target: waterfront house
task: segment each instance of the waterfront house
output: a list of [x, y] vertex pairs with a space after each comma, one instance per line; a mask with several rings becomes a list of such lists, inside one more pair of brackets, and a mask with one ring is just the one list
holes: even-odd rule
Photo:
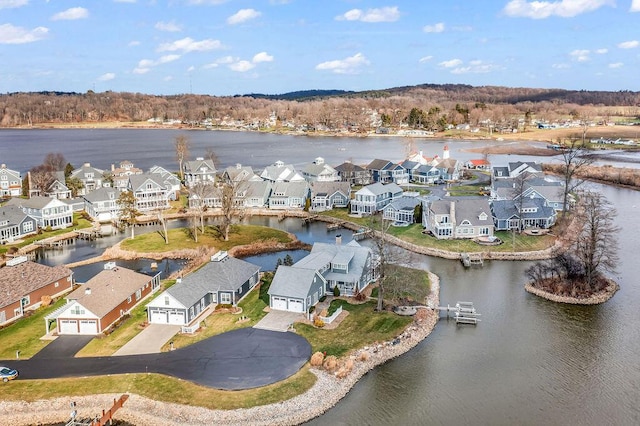
[[303, 177], [309, 182], [334, 182], [340, 180], [337, 170], [331, 166], [325, 163], [324, 159], [321, 157], [317, 157], [312, 163], [305, 166], [301, 171]]
[[170, 200], [174, 201], [180, 198], [181, 183], [179, 178], [173, 173], [160, 166], [154, 166], [150, 168], [149, 173], [159, 175], [161, 180], [163, 181], [164, 185], [167, 190], [168, 194]]
[[242, 166], [239, 162], [234, 166], [230, 166], [225, 169], [222, 175], [222, 178], [225, 182], [230, 183], [240, 182], [258, 179], [262, 180], [254, 173], [254, 172], [251, 166]]
[[127, 191], [132, 191], [136, 200], [136, 209], [140, 212], [148, 212], [156, 210], [169, 209], [170, 192], [166, 187], [163, 179], [157, 174], [137, 174], [129, 176], [129, 183], [127, 187]]
[[133, 175], [138, 175], [143, 173], [143, 170], [135, 167], [131, 161], [126, 160], [119, 163], [119, 167], [111, 166], [111, 170], [108, 174], [107, 180], [111, 180], [113, 187], [121, 191], [126, 191], [129, 183], [129, 177]]
[[292, 182], [286, 181], [279, 181], [272, 184], [272, 189], [268, 199], [268, 207], [271, 209], [283, 210], [292, 209], [302, 209], [306, 207], [307, 200], [309, 199], [310, 191], [309, 185], [305, 180]]
[[184, 183], [187, 187], [191, 187], [200, 182], [205, 183], [215, 183], [216, 173], [217, 172], [213, 161], [209, 159], [205, 160], [202, 156], [193, 161], [188, 161], [183, 164]]
[[397, 184], [393, 183], [383, 184], [378, 182], [366, 186], [357, 191], [350, 203], [351, 207], [351, 213], [362, 216], [371, 215], [383, 209], [386, 205], [399, 198], [403, 195], [403, 191]]
[[310, 209], [313, 211], [320, 211], [331, 210], [335, 207], [342, 208], [346, 208], [350, 199], [350, 184], [347, 182], [323, 182], [317, 181], [311, 183], [311, 205]]
[[415, 222], [416, 212], [416, 207], [422, 205], [422, 200], [417, 193], [409, 195], [406, 192], [403, 196], [393, 201], [384, 207], [382, 211], [384, 219], [392, 221], [397, 226], [402, 226], [411, 224]]
[[264, 180], [272, 182], [298, 182], [305, 181], [304, 177], [296, 171], [294, 167], [290, 164], [286, 165], [282, 161], [278, 160], [273, 164], [266, 167], [260, 175], [260, 177]]
[[370, 171], [365, 168], [355, 164], [349, 161], [346, 161], [340, 165], [335, 167], [335, 169], [338, 173], [340, 180], [344, 182], [348, 182], [352, 185], [367, 185], [373, 182], [371, 180], [371, 175]]
[[103, 333], [115, 324], [141, 302], [160, 288], [160, 273], [151, 276], [118, 266], [113, 262], [108, 262], [103, 270], [65, 297], [67, 303], [62, 307], [46, 317], [47, 325], [55, 319], [58, 335], [95, 335]]
[[481, 170], [490, 170], [491, 166], [490, 162], [488, 160], [484, 159], [473, 159], [466, 162], [465, 165], [468, 169]]
[[29, 194], [30, 197], [45, 196], [50, 198], [61, 199], [67, 199], [71, 198], [71, 191], [67, 186], [64, 171], [56, 171], [51, 173], [51, 178], [45, 189], [35, 186], [31, 186], [32, 180], [29, 173], [29, 185], [30, 183]]
[[491, 185], [491, 193], [490, 195], [492, 200], [514, 200], [520, 197], [531, 198], [540, 198], [544, 199], [547, 205], [552, 207], [558, 211], [564, 210], [564, 184], [560, 181], [554, 179], [537, 173], [532, 174], [524, 173], [516, 178], [494, 179]]
[[29, 261], [26, 257], [16, 257], [7, 261], [6, 266], [0, 269], [0, 325], [14, 321], [24, 316], [25, 311], [35, 309], [41, 306], [43, 302], [60, 296], [72, 290], [73, 286], [72, 271], [64, 266], [58, 266], [52, 267]]
[[469, 239], [492, 236], [494, 232], [494, 224], [488, 200], [483, 197], [447, 197], [443, 199], [429, 201], [423, 210], [423, 225], [436, 239]]
[[523, 197], [522, 200], [494, 200], [491, 204], [491, 208], [495, 229], [499, 231], [510, 230], [521, 230], [531, 227], [535, 228], [548, 229], [556, 223], [557, 217], [557, 212], [553, 207], [549, 206], [545, 199], [538, 197]]
[[244, 207], [253, 208], [263, 208], [268, 206], [269, 200], [272, 190], [272, 182], [260, 180], [256, 181], [254, 180], [250, 180], [243, 184], [244, 191], [245, 189], [243, 200], [242, 200]]
[[188, 199], [189, 208], [198, 208], [202, 207], [213, 208], [222, 208], [222, 191], [217, 186], [206, 184], [207, 185], [194, 186], [190, 192]]
[[274, 277], [268, 292], [270, 296], [270, 308], [295, 312], [307, 312], [311, 306], [315, 305], [323, 295], [333, 292], [334, 287], [338, 288], [342, 296], [354, 296], [378, 278], [376, 264], [371, 249], [361, 246], [355, 240], [343, 246], [339, 236], [334, 244], [328, 243], [314, 243], [311, 253], [291, 266], [279, 266]]
[[534, 162], [523, 162], [520, 161], [516, 162], [510, 162], [505, 166], [494, 166], [492, 169], [492, 180], [495, 179], [515, 178], [524, 173], [533, 174], [542, 173], [542, 168], [540, 163]]
[[73, 220], [73, 209], [71, 205], [59, 199], [41, 196], [37, 196], [27, 199], [13, 198], [6, 204], [19, 207], [24, 213], [32, 217], [37, 221], [37, 225], [41, 228], [62, 229], [72, 226]]
[[210, 261], [196, 271], [184, 277], [152, 300], [147, 306], [148, 322], [158, 324], [172, 324], [185, 326], [197, 322], [198, 317], [210, 306], [214, 306], [218, 304], [235, 305], [247, 295], [259, 281], [260, 266], [229, 256], [227, 252], [221, 251], [212, 256]]
[[105, 179], [104, 170], [93, 167], [89, 163], [85, 163], [80, 167], [72, 171], [69, 179], [76, 179], [82, 184], [78, 191], [77, 195], [82, 196], [102, 187]]
[[109, 187], [102, 187], [84, 195], [84, 211], [94, 220], [103, 223], [115, 221], [119, 218], [121, 209], [118, 204], [120, 193], [117, 189]]
[[16, 197], [21, 195], [22, 191], [22, 179], [19, 172], [7, 168], [6, 164], [0, 164], [0, 198], [12, 197]]
[[37, 231], [37, 220], [25, 213], [18, 206], [2, 206], [0, 209], [0, 244], [10, 243], [21, 239]]

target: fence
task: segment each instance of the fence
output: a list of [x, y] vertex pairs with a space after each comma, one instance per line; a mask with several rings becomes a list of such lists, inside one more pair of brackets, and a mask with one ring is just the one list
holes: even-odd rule
[[343, 310], [342, 306], [340, 306], [331, 316], [327, 317], [320, 316], [319, 318], [326, 324], [330, 324], [333, 321], [341, 314]]

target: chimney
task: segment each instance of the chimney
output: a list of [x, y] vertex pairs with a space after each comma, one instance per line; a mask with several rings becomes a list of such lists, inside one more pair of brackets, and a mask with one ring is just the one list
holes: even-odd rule
[[85, 295], [90, 295], [91, 293], [91, 288], [86, 288], [85, 291]]
[[341, 234], [337, 234], [335, 238], [335, 244], [337, 245], [341, 245], [342, 241], [342, 237]]
[[115, 165], [113, 164], [111, 164], [111, 170], [112, 172], [115, 171]]
[[455, 202], [453, 201], [452, 201], [450, 203], [450, 214], [451, 222], [454, 228], [456, 225], [455, 206]]
[[241, 169], [242, 167], [240, 163], [237, 163], [236, 165], [236, 169]]
[[443, 159], [447, 159], [450, 158], [449, 155], [449, 150], [448, 145], [445, 145], [443, 151]]

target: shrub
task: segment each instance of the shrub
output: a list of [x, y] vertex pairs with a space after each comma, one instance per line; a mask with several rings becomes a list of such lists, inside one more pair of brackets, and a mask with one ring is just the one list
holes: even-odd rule
[[325, 325], [324, 321], [317, 316], [314, 319], [314, 326], [320, 328], [324, 327]]
[[369, 353], [364, 351], [360, 353], [358, 357], [358, 360], [362, 362], [367, 361], [369, 358]]
[[324, 295], [320, 297], [319, 300], [320, 302], [324, 302], [326, 299], [326, 295]]
[[339, 297], [340, 295], [340, 290], [338, 286], [336, 285], [333, 289], [333, 293], [334, 297]]
[[316, 307], [314, 306], [310, 306], [312, 307], [309, 307], [308, 313], [311, 314], [314, 312]]
[[324, 369], [328, 371], [332, 371], [336, 369], [338, 364], [337, 362], [337, 358], [333, 355], [326, 357], [326, 358], [323, 364]]
[[231, 304], [218, 304], [217, 306], [216, 304], [215, 310], [230, 309], [233, 307]]
[[354, 299], [359, 302], [362, 302], [366, 300], [367, 298], [367, 297], [364, 293], [359, 291], [355, 294]]
[[310, 362], [311, 366], [313, 366], [318, 367], [323, 365], [324, 359], [324, 354], [321, 352], [317, 352], [312, 355]]

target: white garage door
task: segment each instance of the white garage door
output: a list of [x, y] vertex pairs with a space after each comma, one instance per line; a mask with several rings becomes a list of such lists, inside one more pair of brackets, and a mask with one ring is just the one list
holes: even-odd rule
[[294, 312], [303, 312], [303, 303], [301, 300], [297, 299], [289, 299], [289, 309], [287, 310]]
[[170, 313], [169, 316], [169, 323], [171, 324], [180, 325], [185, 325], [184, 312], [177, 312], [175, 313]]
[[272, 307], [273, 309], [282, 310], [287, 310], [287, 302], [286, 298], [277, 297], [273, 296], [275, 297], [272, 297]]
[[156, 311], [151, 313], [151, 322], [155, 324], [167, 324], [168, 322], [168, 316], [166, 312], [158, 312]]
[[75, 320], [60, 320], [60, 328], [59, 332], [62, 334], [78, 334], [78, 330], [77, 321]]
[[80, 320], [80, 334], [97, 334], [97, 321], [95, 320]]

